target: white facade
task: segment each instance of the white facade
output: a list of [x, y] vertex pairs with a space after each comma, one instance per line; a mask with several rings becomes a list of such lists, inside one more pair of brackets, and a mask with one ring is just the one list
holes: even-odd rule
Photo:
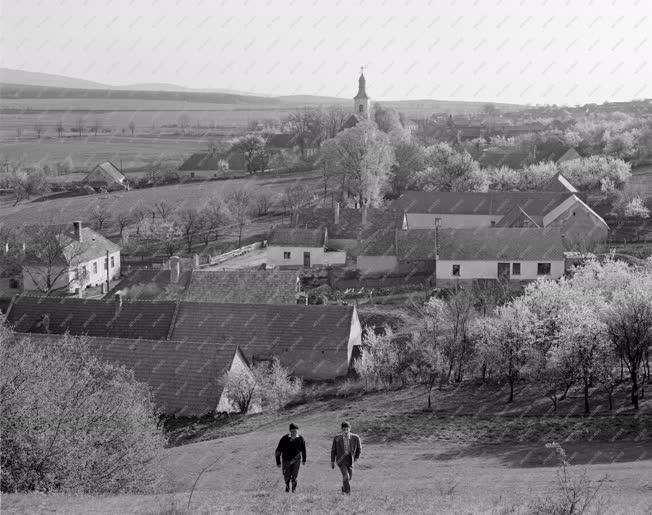
[[[482, 279], [494, 279], [498, 278], [498, 263], [509, 263], [509, 277], [513, 280], [532, 280], [544, 277], [555, 279], [561, 277], [564, 273], [564, 260], [547, 260], [544, 259], [536, 261], [481, 260], [438, 260], [436, 266], [436, 279], [459, 279], [463, 280]], [[549, 264], [550, 274], [539, 274], [539, 263], [544, 264]], [[454, 273], [454, 266], [459, 266], [459, 276]], [[514, 264], [517, 264], [517, 270], [514, 269]], [[516, 275], [514, 271], [520, 272]]]
[[340, 251], [325, 251], [323, 247], [303, 247], [267, 245], [267, 263], [276, 266], [323, 266], [340, 265], [346, 263], [346, 252]]
[[[246, 374], [253, 377], [252, 372], [243, 359], [240, 352], [235, 352], [233, 360], [229, 368], [229, 372]], [[227, 398], [226, 394], [223, 390], [215, 410], [217, 412], [235, 413], [240, 410]], [[249, 409], [248, 413], [257, 413], [261, 412], [261, 405], [253, 402]], [[217, 378], [217, 380], [221, 380], [221, 378]]]

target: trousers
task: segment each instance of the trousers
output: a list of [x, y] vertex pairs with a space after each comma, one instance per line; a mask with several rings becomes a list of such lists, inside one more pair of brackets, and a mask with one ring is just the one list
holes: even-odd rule
[[284, 480], [287, 486], [291, 481], [294, 487], [296, 487], [301, 461], [300, 457], [295, 458], [295, 459], [287, 461], [283, 459], [282, 465], [282, 469]]
[[342, 475], [343, 483], [342, 491], [345, 493], [350, 493], [350, 480], [352, 479], [353, 469], [353, 460], [351, 456], [347, 454], [338, 465], [338, 466]]

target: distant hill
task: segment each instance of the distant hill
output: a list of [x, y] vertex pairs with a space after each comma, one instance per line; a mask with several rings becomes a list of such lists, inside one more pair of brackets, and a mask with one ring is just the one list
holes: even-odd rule
[[274, 105], [280, 103], [274, 98], [231, 94], [225, 93], [212, 93], [189, 91], [153, 91], [118, 89], [80, 88], [71, 88], [35, 85], [15, 84], [6, 84], [0, 84], [0, 98], [5, 99], [73, 99], [77, 98], [92, 99], [126, 99], [149, 100], [170, 100], [186, 102], [196, 102], [218, 104], [247, 104]]
[[168, 83], [146, 83], [123, 85], [110, 85], [81, 79], [58, 75], [5, 68], [0, 68], [0, 83], [7, 84], [15, 84], [35, 86], [43, 86], [76, 89], [90, 89], [113, 90], [182, 92], [215, 93], [250, 96], [259, 96], [264, 97], [269, 95], [259, 95], [249, 92], [227, 89], [214, 89], [209, 88], [195, 89]]

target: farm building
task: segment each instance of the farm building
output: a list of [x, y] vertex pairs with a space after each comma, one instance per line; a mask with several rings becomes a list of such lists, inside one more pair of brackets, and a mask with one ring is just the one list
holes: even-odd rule
[[[113, 281], [119, 278], [121, 266], [120, 257], [120, 247], [93, 230], [82, 226], [82, 222], [77, 221], [69, 226], [52, 226], [52, 232], [48, 234], [48, 241], [30, 241], [30, 228], [25, 228], [26, 239], [22, 278], [24, 290], [54, 290], [63, 289], [71, 293], [79, 289], [105, 284], [107, 280]], [[32, 236], [32, 240], [43, 235], [38, 231], [39, 236]]]
[[560, 164], [564, 162], [569, 161], [576, 159], [580, 159], [582, 157], [577, 151], [575, 148], [571, 147], [562, 155], [556, 160], [556, 164]]
[[292, 374], [311, 380], [331, 379], [348, 374], [353, 347], [360, 344], [361, 330], [357, 312], [353, 306], [325, 306], [205, 303], [177, 301], [147, 301], [123, 299], [119, 294], [112, 300], [40, 297], [21, 295], [13, 298], [5, 320], [16, 332], [83, 335], [134, 340], [160, 340], [181, 342], [188, 345], [186, 352], [190, 355], [198, 342], [206, 346], [239, 346], [248, 361], [278, 357], [283, 365], [289, 368]]
[[408, 191], [393, 203], [395, 208], [405, 210], [403, 229], [432, 229], [438, 224], [443, 228], [508, 227], [560, 227], [567, 239], [567, 244], [582, 247], [605, 241], [608, 233], [608, 224], [577, 195], [569, 191], [523, 192], [514, 191], [498, 192], [426, 192]]
[[274, 266], [295, 268], [304, 267], [340, 265], [346, 263], [346, 253], [342, 251], [332, 251], [327, 249], [328, 236], [326, 229], [310, 229], [286, 227], [273, 229], [268, 241], [267, 246], [267, 263]]
[[[106, 362], [132, 370], [137, 381], [147, 384], [151, 388], [153, 402], [163, 414], [175, 416], [199, 416], [216, 412], [233, 412], [237, 411], [225, 394], [221, 379], [229, 371], [252, 375], [248, 362], [239, 348], [233, 344], [217, 345], [208, 345], [198, 342], [182, 342], [166, 340], [118, 338], [117, 337], [87, 337], [89, 349], [98, 357]], [[37, 343], [48, 345], [59, 345], [67, 336], [59, 334], [26, 334], [14, 333], [16, 341], [28, 338]]]
[[564, 253], [566, 249], [559, 228], [484, 228], [468, 229], [426, 229], [402, 231], [397, 232], [397, 262], [425, 268], [429, 265], [433, 271], [438, 285], [482, 279], [492, 279], [533, 280], [541, 277], [558, 278], [563, 275], [565, 260]]
[[116, 166], [109, 162], [104, 162], [96, 166], [81, 182], [94, 188], [103, 188], [109, 191], [116, 190], [129, 189], [129, 185], [126, 178]]

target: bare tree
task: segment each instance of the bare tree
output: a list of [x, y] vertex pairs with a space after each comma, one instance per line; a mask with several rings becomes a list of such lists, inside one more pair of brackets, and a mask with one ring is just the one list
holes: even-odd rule
[[186, 113], [179, 115], [178, 122], [179, 126], [183, 129], [184, 136], [187, 128], [191, 125], [191, 121], [189, 116]]
[[135, 125], [134, 121], [130, 121], [128, 125], [130, 131], [132, 136], [134, 136], [135, 129]]
[[134, 215], [133, 211], [128, 212], [124, 211], [121, 211], [116, 214], [115, 221], [119, 229], [120, 238], [122, 238], [124, 229], [128, 226], [133, 223], [134, 219]]
[[223, 207], [221, 197], [214, 197], [201, 211], [201, 215], [203, 219], [202, 224], [202, 239], [207, 246], [212, 236], [217, 241], [221, 229], [224, 225], [228, 217]]
[[257, 216], [263, 216], [267, 215], [272, 204], [272, 197], [271, 193], [267, 190], [263, 190], [255, 195], [254, 200], [255, 207]]
[[34, 131], [36, 132], [38, 140], [39, 139], [41, 138], [41, 134], [43, 130], [43, 127], [41, 123], [39, 122], [34, 125]]
[[83, 117], [79, 117], [77, 120], [76, 125], [76, 127], [80, 138], [82, 136], [84, 128], [84, 121]]
[[95, 118], [97, 119], [94, 119], [90, 127], [90, 130], [93, 132], [94, 136], [97, 136], [97, 133], [101, 127], [101, 123], [99, 119]]
[[301, 207], [311, 200], [311, 193], [308, 187], [304, 184], [298, 182], [288, 186], [284, 189], [283, 194], [282, 202], [284, 209], [288, 209], [290, 212], [292, 221], [294, 222], [296, 214]]
[[136, 234], [139, 235], [140, 233], [141, 226], [143, 222], [148, 215], [152, 210], [144, 204], [145, 203], [140, 202], [133, 207], [131, 211], [131, 218], [136, 221], [137, 225]]
[[185, 208], [176, 213], [175, 221], [184, 237], [188, 254], [192, 253], [192, 246], [194, 239], [202, 229], [203, 218], [197, 210], [193, 208]]
[[241, 245], [242, 233], [244, 226], [250, 221], [251, 201], [251, 194], [244, 188], [240, 187], [232, 190], [225, 196], [225, 205], [230, 218], [237, 225], [239, 230], [238, 243], [239, 248]]
[[47, 293], [60, 288], [67, 288], [74, 283], [83, 289], [87, 280], [89, 271], [84, 268], [82, 258], [88, 247], [89, 242], [80, 242], [70, 235], [65, 227], [57, 226], [42, 226], [38, 227], [31, 227], [25, 231], [25, 254], [20, 263], [24, 277], [28, 279], [33, 288], [43, 293]]
[[110, 223], [112, 219], [111, 215], [109, 211], [104, 209], [98, 205], [96, 205], [88, 212], [88, 218], [91, 222], [96, 230], [102, 232]]
[[163, 221], [167, 221], [170, 216], [176, 211], [176, 207], [167, 200], [163, 199], [155, 203], [154, 206], [155, 213], [159, 215]]
[[57, 123], [56, 127], [56, 131], [58, 135], [58, 136], [60, 139], [64, 130], [63, 121], [61, 120], [60, 119]]
[[14, 206], [23, 200], [28, 200], [33, 196], [41, 195], [49, 191], [49, 185], [45, 176], [41, 171], [30, 169], [22, 169], [18, 168], [13, 171], [8, 178], [9, 184], [13, 187], [16, 200]]

